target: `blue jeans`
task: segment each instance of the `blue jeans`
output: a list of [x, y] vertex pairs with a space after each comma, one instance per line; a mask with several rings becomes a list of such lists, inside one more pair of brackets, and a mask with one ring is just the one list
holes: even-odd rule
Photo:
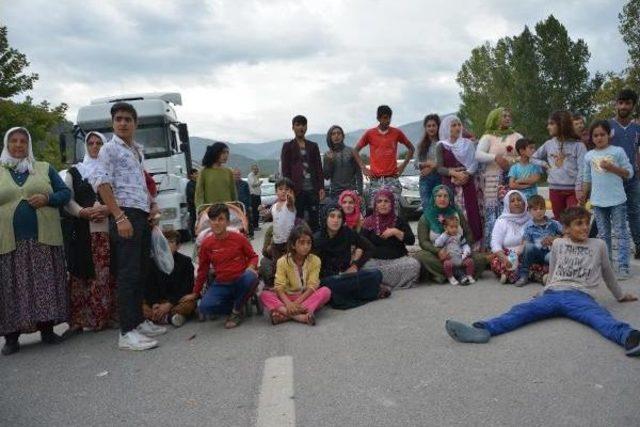
[[382, 281], [382, 273], [376, 269], [364, 269], [354, 273], [348, 273], [321, 278], [321, 284], [331, 290], [331, 299], [330, 303], [333, 308], [342, 309], [354, 308], [364, 304], [370, 301], [377, 300], [380, 292], [380, 284]]
[[624, 187], [627, 198], [626, 205], [627, 210], [626, 214], [629, 225], [631, 231], [631, 235], [636, 246], [636, 248], [640, 248], [640, 181], [636, 174], [631, 179], [624, 181]]
[[232, 309], [239, 312], [255, 292], [258, 282], [258, 278], [256, 274], [250, 271], [245, 271], [242, 275], [232, 282], [228, 283], [221, 283], [214, 281], [202, 297], [199, 307], [199, 311], [203, 314], [227, 314], [231, 313]]
[[420, 196], [423, 212], [425, 212], [429, 204], [432, 194], [433, 188], [441, 183], [441, 177], [436, 171], [426, 176], [420, 176], [419, 183]]
[[550, 252], [549, 248], [538, 248], [535, 244], [531, 243], [526, 243], [521, 257], [521, 261], [519, 265], [519, 277], [528, 277], [529, 271], [529, 267], [533, 264], [549, 264]]
[[612, 229], [615, 230], [618, 240], [618, 269], [625, 272], [629, 272], [630, 250], [630, 238], [626, 223], [627, 217], [627, 205], [624, 203], [619, 205], [608, 207], [600, 207], [594, 206], [593, 209], [598, 231], [598, 237], [606, 242], [609, 252], [609, 259], [612, 260]]
[[629, 325], [614, 318], [605, 308], [600, 305], [588, 294], [580, 291], [574, 290], [561, 291], [547, 290], [542, 295], [527, 302], [513, 306], [508, 312], [489, 320], [474, 323], [474, 326], [487, 329], [492, 336], [512, 331], [524, 325], [548, 318], [559, 317], [565, 317], [581, 323], [594, 329], [606, 338], [624, 347], [624, 345], [632, 329]]

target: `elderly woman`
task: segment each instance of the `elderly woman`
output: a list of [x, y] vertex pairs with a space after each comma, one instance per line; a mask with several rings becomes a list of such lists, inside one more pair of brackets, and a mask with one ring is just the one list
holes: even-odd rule
[[[428, 207], [424, 212], [418, 223], [418, 236], [419, 244], [422, 250], [412, 255], [421, 263], [423, 275], [420, 281], [432, 280], [437, 283], [445, 283], [446, 279], [443, 264], [449, 257], [446, 249], [435, 247], [435, 241], [444, 231], [444, 222], [446, 217], [456, 216], [464, 237], [469, 244], [473, 244], [473, 234], [461, 209], [455, 206], [453, 190], [445, 185], [439, 185], [433, 189]], [[476, 278], [487, 268], [487, 260], [483, 254], [472, 252], [471, 256], [474, 263], [474, 270]]]
[[475, 180], [478, 164], [475, 158], [475, 144], [469, 139], [462, 137], [463, 131], [462, 123], [458, 117], [451, 115], [445, 118], [441, 124], [439, 134], [441, 141], [439, 142], [437, 154], [438, 160], [438, 171], [442, 177], [443, 183], [453, 189], [455, 204], [465, 211], [469, 227], [472, 233], [473, 241], [479, 242], [482, 238], [482, 225], [478, 199], [478, 194]]
[[491, 243], [491, 249], [494, 255], [491, 265], [492, 270], [500, 280], [501, 284], [514, 284], [518, 279], [518, 260], [523, 251], [524, 245], [523, 240], [525, 227], [527, 223], [531, 218], [528, 212], [526, 199], [522, 193], [516, 190], [511, 190], [505, 196], [503, 201], [504, 205], [503, 212], [495, 223]]
[[492, 230], [495, 222], [502, 212], [502, 204], [498, 194], [499, 190], [505, 183], [506, 175], [510, 167], [516, 160], [517, 154], [515, 148], [515, 142], [523, 136], [511, 128], [512, 118], [510, 110], [503, 108], [497, 108], [489, 113], [485, 125], [486, 133], [480, 139], [476, 152], [476, 159], [481, 165], [479, 178], [481, 195], [480, 200], [480, 208], [484, 215], [484, 225], [483, 232], [485, 248], [490, 248]]
[[31, 137], [26, 128], [12, 128], [5, 134], [3, 151], [0, 157], [0, 245], [0, 334], [5, 337], [5, 344], [2, 350], [2, 355], [11, 355], [19, 350], [19, 335], [39, 330], [43, 343], [56, 344], [62, 339], [53, 332], [54, 325], [68, 320], [68, 298], [63, 243], [59, 211], [70, 199], [70, 191], [56, 172], [48, 163], [34, 160]]
[[333, 308], [346, 309], [357, 307], [371, 301], [388, 296], [390, 292], [385, 286], [381, 285], [382, 273], [376, 269], [362, 269], [374, 249], [371, 243], [359, 235], [346, 225], [344, 212], [337, 204], [328, 204], [324, 210], [321, 225], [321, 230], [314, 234], [313, 245], [313, 251], [322, 261], [320, 275], [321, 285], [327, 287], [331, 290], [331, 298], [330, 303]]
[[65, 183], [71, 189], [72, 198], [65, 207], [66, 211], [73, 216], [71, 227], [65, 230], [67, 243], [67, 266], [69, 273], [69, 286], [71, 299], [69, 329], [63, 336], [66, 338], [81, 332], [84, 328], [96, 331], [106, 328], [109, 322], [116, 319], [116, 298], [115, 281], [110, 268], [111, 255], [110, 251], [108, 218], [109, 212], [108, 208], [99, 202], [95, 192], [89, 182], [98, 165], [98, 153], [107, 140], [100, 132], [89, 132], [85, 138], [85, 153], [83, 161], [70, 168], [65, 177]]
[[395, 198], [393, 192], [384, 186], [374, 195], [373, 213], [364, 220], [361, 235], [374, 245], [370, 260], [365, 264], [364, 268], [378, 269], [382, 272], [384, 284], [392, 288], [409, 288], [414, 286], [419, 278], [420, 270], [420, 263], [415, 259], [409, 256], [406, 245], [414, 245], [415, 237], [408, 223], [395, 214]]

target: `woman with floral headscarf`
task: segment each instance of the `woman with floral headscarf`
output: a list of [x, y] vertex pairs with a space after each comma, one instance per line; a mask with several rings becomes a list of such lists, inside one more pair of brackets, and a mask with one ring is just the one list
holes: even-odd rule
[[8, 130], [4, 137], [4, 145], [0, 159], [0, 245], [0, 332], [5, 338], [2, 355], [11, 355], [19, 350], [19, 335], [39, 330], [44, 343], [57, 345], [62, 339], [53, 332], [54, 325], [68, 320], [68, 295], [59, 208], [65, 205], [70, 199], [70, 191], [52, 166], [45, 162], [36, 161], [33, 155], [31, 136], [25, 128], [15, 127]]
[[415, 237], [408, 223], [395, 214], [395, 200], [393, 192], [384, 186], [374, 195], [373, 213], [364, 220], [361, 235], [374, 245], [374, 249], [371, 254], [371, 259], [365, 264], [364, 268], [378, 268], [383, 274], [383, 283], [392, 288], [409, 288], [415, 285], [419, 277], [420, 271], [420, 263], [415, 259], [409, 256], [406, 245], [414, 245]]
[[90, 181], [98, 165], [98, 153], [107, 140], [101, 133], [93, 131], [88, 133], [85, 138], [85, 153], [83, 161], [75, 165], [68, 170], [65, 177], [65, 183], [72, 191], [72, 198], [64, 208], [73, 218], [70, 227], [66, 229], [67, 254], [71, 303], [70, 328], [64, 335], [66, 338], [81, 332], [85, 328], [96, 331], [104, 329], [112, 321], [116, 319], [116, 299], [115, 280], [110, 268], [111, 254], [110, 250], [108, 217], [109, 211], [106, 205], [100, 203]]
[[[435, 246], [435, 241], [444, 231], [444, 224], [445, 218], [453, 216], [457, 217], [463, 236], [470, 245], [474, 244], [473, 236], [465, 216], [461, 209], [455, 205], [453, 191], [449, 186], [439, 185], [434, 188], [430, 197], [428, 207], [424, 212], [418, 223], [418, 236], [419, 244], [422, 250], [412, 255], [421, 263], [422, 273], [421, 281], [433, 280], [437, 283], [444, 283], [446, 279], [442, 262], [450, 257], [447, 251]], [[474, 262], [475, 277], [477, 278], [486, 268], [487, 262], [483, 254], [472, 252], [471, 256]]]
[[518, 260], [523, 250], [523, 242], [524, 230], [527, 223], [531, 218], [528, 212], [526, 199], [520, 191], [516, 190], [511, 190], [505, 196], [503, 200], [503, 212], [495, 223], [491, 243], [491, 249], [494, 255], [491, 265], [492, 270], [503, 284], [514, 283], [518, 280]]
[[480, 209], [484, 215], [484, 223], [483, 232], [485, 248], [490, 249], [491, 235], [495, 221], [500, 215], [502, 211], [502, 204], [498, 192], [503, 185], [511, 165], [516, 162], [517, 154], [514, 143], [523, 136], [511, 128], [512, 120], [511, 111], [505, 108], [497, 108], [489, 113], [485, 125], [486, 132], [480, 139], [476, 152], [476, 159], [481, 165], [479, 177], [480, 203]]
[[454, 192], [456, 205], [465, 211], [469, 226], [472, 232], [474, 241], [479, 242], [482, 238], [482, 225], [480, 212], [478, 204], [478, 195], [475, 180], [478, 164], [475, 158], [475, 144], [469, 139], [462, 137], [462, 123], [458, 117], [451, 115], [444, 118], [441, 124], [439, 133], [440, 139], [438, 147], [438, 171], [442, 176], [443, 183], [452, 188]]

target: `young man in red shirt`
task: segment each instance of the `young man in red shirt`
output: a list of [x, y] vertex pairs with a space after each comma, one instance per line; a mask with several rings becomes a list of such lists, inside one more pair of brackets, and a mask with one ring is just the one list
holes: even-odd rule
[[225, 323], [225, 328], [230, 329], [239, 325], [242, 320], [242, 311], [245, 304], [255, 292], [258, 282], [257, 268], [258, 257], [247, 238], [240, 233], [227, 231], [230, 215], [228, 207], [223, 204], [215, 204], [208, 211], [213, 234], [204, 240], [199, 251], [199, 264], [197, 276], [192, 293], [184, 296], [180, 302], [193, 301], [200, 297], [203, 285], [212, 266], [216, 277], [202, 297], [199, 307], [200, 314], [225, 314], [229, 315]]
[[[381, 105], [377, 110], [378, 126], [370, 129], [365, 132], [355, 147], [354, 156], [363, 173], [371, 179], [368, 192], [368, 200], [372, 201], [375, 193], [382, 187], [388, 187], [394, 194], [398, 203], [402, 188], [399, 178], [414, 155], [414, 146], [401, 130], [390, 126], [392, 111], [389, 106]], [[397, 162], [397, 149], [398, 143], [405, 145], [407, 149], [404, 162], [398, 167]], [[366, 145], [370, 145], [370, 167], [366, 166], [358, 154]]]

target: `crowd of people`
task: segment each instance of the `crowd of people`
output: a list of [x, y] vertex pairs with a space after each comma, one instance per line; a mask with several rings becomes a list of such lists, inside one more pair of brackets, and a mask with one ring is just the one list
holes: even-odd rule
[[[43, 343], [55, 344], [85, 331], [119, 327], [118, 347], [127, 350], [146, 350], [159, 345], [156, 337], [167, 332], [167, 326], [181, 327], [187, 319], [225, 316], [224, 327], [230, 329], [242, 324], [249, 301], [258, 300], [273, 325], [293, 321], [314, 326], [317, 311], [327, 304], [336, 309], [348, 309], [391, 296], [392, 292], [421, 283], [448, 283], [455, 286], [473, 285], [488, 268], [504, 284], [524, 286], [533, 281], [545, 286], [539, 296], [498, 317], [469, 325], [448, 319], [445, 330], [457, 341], [483, 343], [491, 337], [540, 319], [563, 315], [594, 328], [604, 336], [624, 347], [628, 356], [640, 356], [640, 332], [618, 320], [592, 298], [593, 289], [604, 282], [620, 303], [638, 299], [622, 291], [617, 281], [630, 278], [631, 238], [640, 259], [640, 184], [638, 155], [640, 124], [631, 115], [638, 101], [636, 92], [626, 89], [617, 94], [615, 118], [594, 121], [586, 131], [584, 118], [564, 110], [550, 114], [547, 124], [550, 139], [539, 146], [515, 130], [508, 108], [495, 108], [486, 119], [486, 133], [477, 140], [456, 116], [427, 115], [423, 122], [424, 134], [416, 149], [400, 129], [391, 126], [392, 109], [384, 105], [377, 108], [377, 126], [366, 131], [354, 148], [346, 146], [343, 128], [333, 125], [327, 132], [328, 151], [321, 156], [318, 144], [306, 139], [307, 118], [296, 115], [292, 121], [293, 139], [282, 144], [281, 177], [275, 184], [276, 200], [270, 208], [272, 223], [266, 230], [261, 258], [248, 240], [259, 227], [261, 179], [255, 165], [245, 183], [239, 170], [228, 169], [229, 147], [222, 142], [208, 146], [200, 171], [191, 170], [187, 192], [197, 245], [197, 259], [179, 253], [180, 235], [174, 231], [163, 232], [173, 255], [173, 271], [167, 272], [151, 259], [151, 233], [158, 216], [155, 185], [144, 169], [143, 147], [136, 143], [137, 112], [130, 104], [119, 102], [112, 105], [113, 136], [109, 142], [98, 131], [86, 134], [84, 160], [68, 169], [63, 179], [51, 165], [35, 160], [29, 130], [18, 126], [5, 132], [0, 171], [0, 334], [5, 337], [3, 356], [20, 351], [19, 334], [40, 331]], [[422, 213], [417, 226], [418, 250], [408, 250], [417, 241], [409, 223], [397, 211], [402, 187], [398, 178], [415, 156], [414, 167], [419, 170]], [[544, 177], [549, 185], [549, 200], [553, 218], [547, 216], [547, 200], [537, 192]], [[65, 322], [70, 326], [61, 338], [53, 331], [54, 325]], [[405, 160], [398, 162], [398, 144], [406, 146]], [[234, 218], [247, 213], [249, 220], [234, 224]], [[359, 154], [369, 146], [369, 165]], [[613, 235], [617, 240], [617, 257], [613, 263]], [[241, 211], [231, 202], [240, 202], [247, 210]]]

